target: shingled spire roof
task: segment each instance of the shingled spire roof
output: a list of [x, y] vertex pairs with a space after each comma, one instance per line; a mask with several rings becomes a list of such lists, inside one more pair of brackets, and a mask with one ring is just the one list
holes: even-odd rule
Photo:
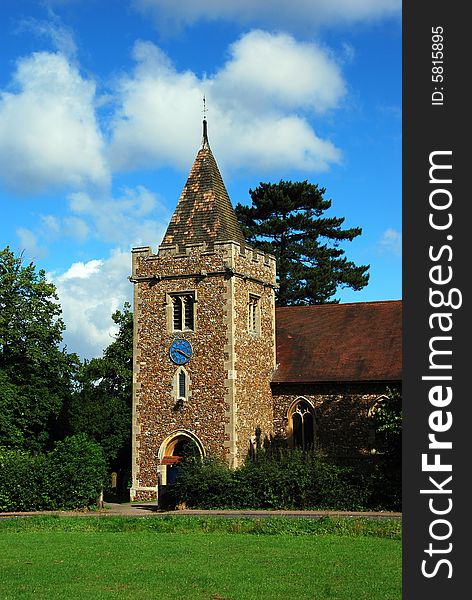
[[198, 152], [174, 213], [165, 234], [162, 245], [176, 245], [180, 247], [193, 243], [206, 243], [211, 245], [216, 241], [234, 241], [245, 245], [245, 240], [216, 162], [210, 149], [207, 133], [207, 123], [204, 118], [202, 144]]

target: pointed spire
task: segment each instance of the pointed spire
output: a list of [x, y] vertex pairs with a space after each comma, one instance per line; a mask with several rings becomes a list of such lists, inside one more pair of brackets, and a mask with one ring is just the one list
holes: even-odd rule
[[203, 136], [202, 141], [201, 148], [209, 147], [208, 134], [207, 127], [206, 112], [207, 114], [206, 102], [206, 98], [204, 94], [203, 99]]
[[[245, 240], [216, 162], [209, 146], [206, 117], [203, 121], [203, 140], [179, 200], [164, 237], [162, 245], [177, 245], [181, 247], [194, 243], [205, 243], [210, 246], [216, 241], [235, 241], [245, 246]], [[204, 100], [204, 110], [206, 113], [206, 105]]]
[[203, 121], [203, 134], [201, 148], [209, 148], [208, 134], [207, 127], [207, 122], [205, 118]]

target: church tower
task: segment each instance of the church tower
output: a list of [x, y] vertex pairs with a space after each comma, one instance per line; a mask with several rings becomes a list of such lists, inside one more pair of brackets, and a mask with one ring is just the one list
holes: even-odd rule
[[202, 143], [163, 240], [155, 255], [148, 246], [132, 249], [132, 281], [134, 285], [134, 357], [133, 361], [132, 500], [156, 499], [159, 487], [172, 482], [179, 457], [189, 453], [222, 458], [233, 469], [244, 460], [256, 435], [269, 435], [273, 430], [273, 408], [270, 382], [275, 366], [275, 259], [249, 247], [246, 243], [208, 141], [207, 124], [204, 119]]

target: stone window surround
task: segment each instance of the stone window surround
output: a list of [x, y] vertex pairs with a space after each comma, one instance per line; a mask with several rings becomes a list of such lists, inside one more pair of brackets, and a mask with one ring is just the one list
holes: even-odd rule
[[313, 438], [315, 447], [316, 449], [317, 430], [316, 421], [315, 414], [316, 416], [315, 408], [310, 400], [303, 396], [299, 396], [294, 400], [290, 406], [287, 411], [287, 419], [286, 436], [289, 443], [290, 447], [295, 447], [294, 443], [293, 428], [293, 416], [299, 403], [302, 402], [306, 404], [310, 413], [311, 413], [313, 420]]
[[388, 396], [385, 394], [383, 394], [374, 399], [368, 411], [368, 415], [367, 415], [370, 419], [374, 414], [379, 406], [384, 400], [388, 399]]
[[[173, 376], [172, 383], [172, 396], [175, 406], [191, 399], [191, 380], [190, 376], [188, 372], [184, 366], [179, 366], [176, 370]], [[185, 397], [180, 394], [181, 381], [180, 378], [182, 374], [185, 376]]]
[[253, 335], [261, 335], [261, 296], [250, 292], [248, 293], [247, 308], [248, 332]]
[[[183, 291], [179, 290], [165, 293], [167, 329], [169, 333], [194, 333], [197, 329], [197, 292], [194, 288], [193, 290], [187, 290]], [[182, 298], [189, 295], [193, 300], [193, 328], [174, 329], [174, 299], [177, 297]], [[182, 313], [182, 320], [186, 319]]]

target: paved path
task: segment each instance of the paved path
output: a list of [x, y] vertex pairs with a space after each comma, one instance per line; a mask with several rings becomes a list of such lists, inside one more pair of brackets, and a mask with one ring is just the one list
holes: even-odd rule
[[263, 518], [277, 516], [296, 518], [320, 518], [324, 516], [331, 516], [351, 518], [360, 517], [366, 517], [380, 519], [390, 518], [401, 519], [403, 513], [393, 512], [371, 512], [327, 511], [251, 510], [194, 510], [160, 511], [154, 502], [138, 504], [131, 504], [105, 503], [104, 509], [90, 512], [78, 511], [48, 511], [28, 512], [0, 513], [0, 518], [8, 518], [37, 515], [51, 514], [65, 516], [151, 516], [159, 517], [168, 516], [212, 516], [234, 518]]
[[158, 516], [179, 515], [233, 517], [239, 518], [244, 517], [250, 517], [254, 518], [276, 516], [299, 517], [319, 518], [325, 516], [361, 517], [390, 518], [401, 518], [402, 513], [390, 512], [364, 512], [332, 511], [306, 511], [284, 510], [207, 510], [187, 509], [175, 511], [160, 511], [154, 503], [144, 503], [142, 504], [107, 504], [108, 514], [115, 514], [140, 516], [152, 514]]

